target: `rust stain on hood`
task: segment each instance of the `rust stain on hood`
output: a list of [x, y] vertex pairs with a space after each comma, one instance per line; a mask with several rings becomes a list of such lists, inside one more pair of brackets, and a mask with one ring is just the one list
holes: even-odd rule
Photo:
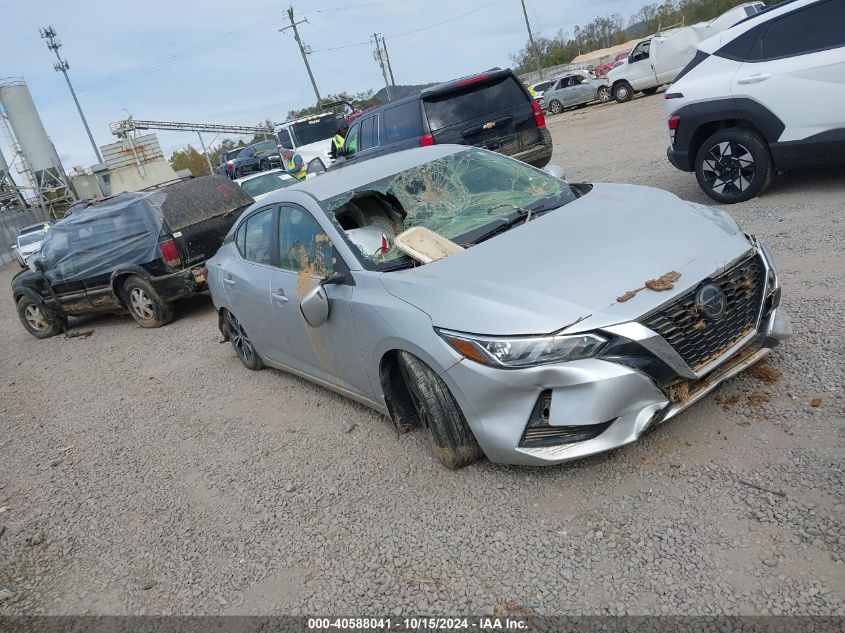
[[644, 286], [633, 290], [630, 290], [616, 298], [617, 302], [625, 302], [633, 298], [639, 292], [647, 288], [657, 292], [669, 290], [673, 288], [675, 283], [680, 279], [681, 273], [674, 271], [670, 271], [654, 279], [647, 280]]

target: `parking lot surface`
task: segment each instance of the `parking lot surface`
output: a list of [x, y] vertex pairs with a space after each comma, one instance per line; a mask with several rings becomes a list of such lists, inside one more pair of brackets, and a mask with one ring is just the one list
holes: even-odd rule
[[[20, 325], [8, 289], [15, 265], [0, 271], [0, 506], [0, 614], [224, 614], [309, 613], [360, 614], [491, 613], [516, 607], [544, 614], [845, 614], [845, 424], [845, 327], [845, 181], [840, 170], [807, 170], [778, 177], [764, 197], [728, 208], [746, 231], [760, 235], [775, 254], [795, 334], [769, 361], [729, 381], [689, 410], [649, 433], [635, 445], [579, 462], [541, 469], [498, 466], [484, 461], [453, 473], [431, 459], [423, 431], [398, 436], [387, 419], [349, 400], [278, 370], [247, 371], [220, 337], [210, 299], [202, 296], [176, 306], [177, 321], [159, 330], [140, 329], [128, 315], [73, 319], [71, 332], [91, 335], [35, 340]], [[570, 181], [623, 182], [660, 187], [697, 202], [709, 203], [691, 175], [678, 172], [664, 158], [668, 140], [661, 95], [590, 107], [547, 118], [559, 163]], [[602, 235], [585, 235], [598, 249]]]

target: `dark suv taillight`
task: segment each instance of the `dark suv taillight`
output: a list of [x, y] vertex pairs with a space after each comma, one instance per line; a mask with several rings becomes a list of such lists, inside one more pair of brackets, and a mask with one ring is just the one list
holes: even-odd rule
[[430, 132], [421, 136], [419, 140], [419, 144], [421, 147], [434, 145], [435, 143], [433, 136]]
[[544, 129], [546, 126], [545, 119], [543, 114], [542, 109], [539, 104], [535, 99], [531, 99], [531, 105], [535, 118], [536, 124], [539, 129]]
[[163, 259], [168, 266], [172, 268], [181, 268], [182, 264], [181, 257], [176, 242], [172, 237], [163, 241], [159, 244]]

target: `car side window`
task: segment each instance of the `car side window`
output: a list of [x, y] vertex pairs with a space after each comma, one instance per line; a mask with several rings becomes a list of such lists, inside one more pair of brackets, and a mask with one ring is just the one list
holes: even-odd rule
[[377, 114], [376, 116], [372, 116], [362, 121], [361, 126], [360, 140], [358, 150], [361, 151], [373, 148], [378, 145], [378, 135], [376, 123], [377, 121]]
[[360, 123], [356, 123], [349, 131], [345, 140], [344, 150], [349, 155], [355, 154], [358, 150], [358, 146], [361, 127]]
[[383, 112], [381, 117], [385, 137], [383, 142], [387, 144], [421, 136], [421, 117], [420, 104], [418, 100], [413, 100], [388, 109]]
[[631, 55], [630, 60], [631, 62], [635, 62], [650, 58], [649, 57], [651, 40], [648, 41], [640, 42], [634, 49]]
[[311, 214], [301, 208], [283, 205], [280, 209], [279, 234], [279, 260], [282, 268], [295, 272], [317, 277], [329, 276], [334, 270], [333, 257], [333, 247], [329, 238]]
[[[273, 262], [271, 257], [273, 238], [273, 208], [267, 208], [252, 215], [240, 226], [236, 242], [244, 259], [260, 264], [269, 265]], [[244, 232], [241, 238], [240, 232]]]
[[760, 61], [784, 58], [845, 46], [845, 0], [825, 0], [802, 8], [771, 21], [760, 42]]

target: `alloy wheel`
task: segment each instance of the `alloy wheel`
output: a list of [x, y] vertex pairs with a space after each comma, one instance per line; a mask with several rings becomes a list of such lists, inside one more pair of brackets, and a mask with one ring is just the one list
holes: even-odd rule
[[728, 196], [740, 194], [750, 186], [753, 180], [756, 169], [756, 164], [750, 151], [743, 144], [733, 141], [723, 141], [711, 147], [703, 161], [702, 171], [706, 184], [716, 193]]
[[554, 100], [550, 103], [549, 110], [554, 114], [558, 114], [562, 112], [563, 108], [559, 101]]
[[606, 87], [598, 89], [598, 98], [600, 102], [608, 102], [611, 98], [610, 90]]
[[131, 289], [130, 296], [130, 306], [135, 314], [144, 320], [151, 320], [155, 318], [155, 307], [152, 301], [145, 291], [141, 288], [136, 288]]
[[28, 305], [25, 309], [24, 316], [28, 324], [36, 331], [46, 331], [50, 326], [39, 307], [35, 305]]
[[252, 363], [255, 355], [255, 351], [245, 331], [232, 313], [227, 312], [226, 317], [230, 339], [237, 354], [242, 361], [247, 364]]

